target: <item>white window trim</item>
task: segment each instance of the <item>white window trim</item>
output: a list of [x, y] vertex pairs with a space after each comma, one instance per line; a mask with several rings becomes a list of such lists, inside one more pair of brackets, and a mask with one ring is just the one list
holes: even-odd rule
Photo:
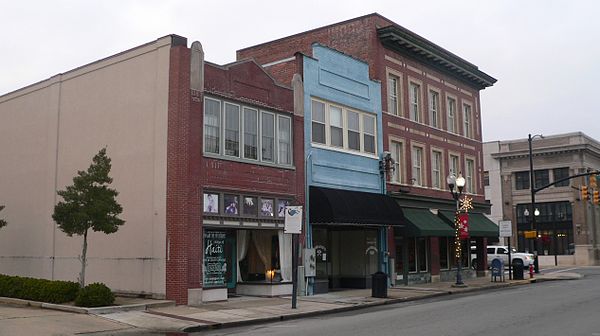
[[215, 99], [209, 97], [205, 97], [203, 109], [203, 116], [204, 120], [206, 120], [206, 101], [209, 100], [219, 103], [219, 149], [218, 153], [210, 152], [206, 151], [206, 121], [203, 121], [203, 153], [215, 155], [221, 155], [222, 149], [222, 143], [221, 145], [222, 140], [223, 128], [223, 116], [222, 109], [223, 103], [221, 100]]
[[[417, 123], [424, 124], [423, 105], [424, 107], [423, 100], [423, 83], [419, 80], [408, 76], [408, 98], [409, 102], [408, 115], [409, 120]], [[417, 110], [418, 120], [413, 119], [412, 112], [412, 105], [413, 103], [411, 99], [412, 93], [412, 85], [416, 85], [418, 87], [417, 104]]]
[[[263, 110], [260, 110], [260, 119], [259, 123], [260, 127], [260, 147], [259, 155], [260, 161], [269, 163], [274, 164], [278, 162], [277, 154], [277, 127], [276, 123], [277, 119], [277, 115], [275, 113]], [[273, 140], [274, 144], [273, 149], [273, 156], [274, 156], [272, 161], [264, 160], [262, 151], [263, 133], [263, 114], [269, 114], [273, 116]]]
[[[452, 95], [446, 94], [445, 100], [446, 112], [446, 130], [450, 133], [460, 135], [458, 119], [457, 110], [458, 105], [458, 101], [457, 97]], [[451, 131], [449, 127], [450, 105], [450, 100], [454, 100], [454, 118], [452, 123], [453, 127], [453, 131]]]
[[[243, 143], [241, 152], [241, 157], [246, 160], [260, 161], [260, 153], [259, 146], [260, 138], [259, 140], [260, 134], [260, 124], [259, 126], [260, 118], [260, 113], [259, 109], [243, 106], [242, 109], [242, 114], [241, 118], [242, 122], [241, 124], [242, 134], [242, 143]], [[256, 112], [256, 147], [257, 155], [256, 159], [251, 158], [247, 158], [245, 155], [245, 114], [246, 110], [251, 110]]]
[[460, 153], [451, 151], [448, 151], [448, 166], [447, 170], [448, 172], [448, 176], [452, 171], [452, 158], [453, 156], [457, 157], [457, 161], [456, 159], [457, 165], [457, 171], [452, 173], [456, 173], [454, 174], [458, 175], [458, 173], [462, 172], [461, 165]]
[[[332, 103], [316, 97], [311, 97], [311, 110], [312, 108], [312, 101], [316, 101], [325, 104], [325, 144], [314, 142], [312, 138], [312, 122], [314, 122], [312, 116], [312, 109], [311, 112], [311, 146], [317, 148], [325, 149], [373, 158], [378, 158], [378, 122], [376, 114], [359, 110], [358, 109], [350, 108], [340, 104]], [[343, 138], [343, 147], [333, 146], [331, 144], [330, 126], [331, 128], [329, 109], [330, 106], [334, 106], [342, 108]], [[358, 132], [359, 132], [360, 144], [359, 150], [349, 149], [348, 132], [348, 112], [353, 112], [358, 114], [359, 127]], [[364, 136], [365, 134], [363, 118], [364, 115], [374, 118], [375, 134], [371, 134], [375, 139], [375, 153], [366, 152], [364, 145]]]
[[[428, 125], [433, 128], [438, 129], [442, 129], [442, 123], [441, 114], [442, 116], [441, 99], [442, 95], [440, 90], [438, 88], [427, 85], [427, 91], [428, 115], [429, 121]], [[432, 103], [432, 98], [431, 92], [435, 92], [437, 95], [437, 107], [436, 111], [437, 115], [437, 118], [435, 118], [436, 126], [433, 126], [432, 119], [433, 114]]]
[[[398, 114], [393, 114], [389, 109], [389, 96], [388, 98], [389, 91], [389, 87], [386, 93], [387, 102], [386, 104], [388, 111], [385, 111], [390, 115], [398, 117], [405, 117], [403, 107], [403, 97], [404, 99], [403, 90], [404, 87], [403, 82], [403, 74], [395, 69], [386, 66], [386, 81], [389, 77], [390, 74], [398, 78], [398, 84], [397, 91], [398, 89], [397, 98], [398, 98], [397, 103]], [[390, 83], [386, 83], [386, 85], [388, 84]]]
[[[444, 184], [445, 180], [444, 171], [444, 151], [441, 149], [432, 146], [430, 154], [431, 160], [431, 186], [433, 189], [444, 190]], [[439, 155], [439, 187], [435, 187], [434, 184], [434, 153], [438, 153]]]
[[[293, 135], [292, 122], [291, 117], [286, 116], [282, 115], [278, 115], [277, 114], [275, 124], [276, 122], [276, 128], [275, 130], [276, 134], [275, 138], [277, 150], [277, 163], [283, 165], [291, 165], [293, 161]], [[279, 144], [280, 140], [279, 135], [280, 131], [279, 130], [279, 119], [287, 119], [289, 123], [289, 143], [290, 149], [289, 153], [290, 157], [290, 163], [281, 163], [281, 158], [279, 155]]]
[[[424, 154], [425, 152], [425, 146], [421, 144], [413, 143], [411, 145], [411, 176], [414, 180], [414, 184], [411, 184], [418, 187], [427, 187], [425, 175], [424, 173], [426, 169], [425, 158]], [[417, 185], [417, 180], [413, 174], [416, 167], [415, 164], [415, 157], [416, 153], [415, 148], [420, 149], [421, 154], [420, 167], [418, 167], [420, 172], [420, 176], [421, 183]]]
[[[471, 194], [477, 194], [477, 190], [472, 190], [477, 188], [477, 180], [476, 175], [477, 173], [476, 162], [475, 158], [471, 156], [465, 155], [464, 164], [464, 170], [463, 175], [465, 179], [466, 183], [465, 184], [466, 193]], [[471, 186], [468, 185], [468, 161], [471, 161], [473, 164], [473, 169], [471, 179]]]
[[[463, 107], [463, 133], [464, 137], [469, 138], [474, 138], [473, 121], [473, 109], [472, 105], [468, 102], [463, 101], [462, 105]], [[469, 109], [469, 119], [470, 121], [467, 126], [467, 114], [466, 107], [470, 108]], [[468, 135], [467, 133], [468, 130]]]
[[[241, 150], [242, 141], [241, 136], [241, 119], [242, 107], [241, 105], [225, 101], [222, 105], [222, 112], [223, 118], [222, 122], [223, 126], [222, 137], [222, 141], [223, 155], [229, 157], [238, 158], [242, 157]], [[236, 106], [238, 109], [238, 156], [232, 155], [228, 155], [226, 152], [226, 134], [227, 128], [226, 130], [227, 120], [227, 110], [226, 112], [227, 105]]]
[[406, 142], [402, 139], [393, 137], [390, 137], [389, 142], [389, 148], [391, 153], [393, 146], [393, 144], [396, 143], [400, 145], [400, 155], [399, 159], [395, 163], [395, 168], [394, 175], [398, 172], [399, 181], [395, 181], [391, 178], [389, 183], [397, 185], [406, 185], [406, 169], [401, 169], [405, 166], [406, 160], [406, 145], [405, 147]]

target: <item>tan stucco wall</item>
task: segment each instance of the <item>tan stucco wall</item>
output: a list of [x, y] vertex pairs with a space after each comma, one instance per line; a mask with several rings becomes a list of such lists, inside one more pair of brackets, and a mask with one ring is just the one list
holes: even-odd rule
[[118, 199], [124, 210], [121, 216], [127, 223], [115, 234], [92, 233], [89, 237], [88, 264], [86, 271], [86, 283], [102, 281], [115, 290], [151, 293], [161, 296], [165, 294], [166, 216], [166, 162], [169, 61], [171, 36], [156, 41], [74, 70], [0, 97], [0, 203], [7, 206], [0, 214], [10, 224], [0, 231], [0, 273], [55, 279], [76, 280], [80, 269], [78, 258], [81, 250], [82, 237], [68, 237], [57, 228], [51, 217], [55, 203], [59, 200], [56, 191], [71, 183], [77, 171], [87, 169], [93, 156], [105, 145], [112, 162], [113, 186], [120, 192]]

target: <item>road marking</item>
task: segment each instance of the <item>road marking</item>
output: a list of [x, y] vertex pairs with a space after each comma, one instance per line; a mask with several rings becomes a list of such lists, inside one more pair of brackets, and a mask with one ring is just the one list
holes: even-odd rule
[[565, 272], [573, 270], [578, 269], [578, 267], [575, 267], [567, 269], [551, 272], [547, 273], [549, 274], [558, 273]]

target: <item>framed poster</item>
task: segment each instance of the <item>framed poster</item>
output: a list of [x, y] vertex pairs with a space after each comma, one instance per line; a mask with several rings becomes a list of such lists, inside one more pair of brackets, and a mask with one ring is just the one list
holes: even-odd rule
[[203, 207], [204, 213], [217, 214], [219, 213], [219, 194], [215, 193], [204, 193], [204, 202]]
[[227, 267], [225, 253], [225, 248], [226, 232], [220, 231], [207, 231], [205, 230], [203, 235], [204, 237], [204, 252], [203, 275], [203, 283], [205, 288], [214, 287], [221, 287], [226, 286], [226, 273]]

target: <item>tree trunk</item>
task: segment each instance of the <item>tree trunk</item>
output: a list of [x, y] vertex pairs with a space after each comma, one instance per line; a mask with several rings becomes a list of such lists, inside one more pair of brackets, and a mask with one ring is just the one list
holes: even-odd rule
[[81, 258], [81, 270], [79, 279], [79, 283], [81, 288], [85, 287], [85, 272], [86, 264], [87, 244], [87, 234], [88, 230], [86, 229], [84, 233], [84, 238], [82, 254], [80, 260]]

